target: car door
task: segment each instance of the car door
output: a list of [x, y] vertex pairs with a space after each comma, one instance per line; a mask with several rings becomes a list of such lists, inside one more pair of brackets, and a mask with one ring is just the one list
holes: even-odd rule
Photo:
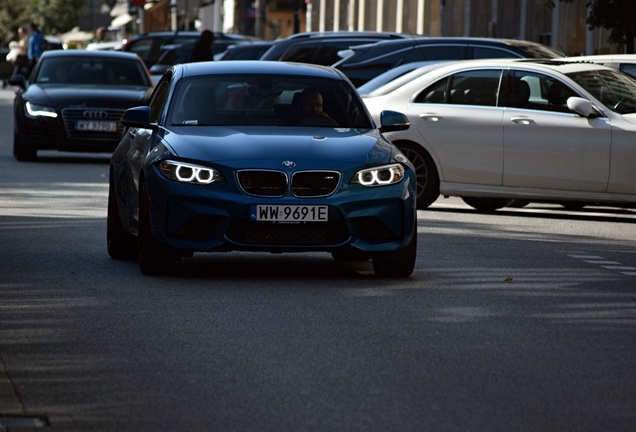
[[442, 181], [453, 183], [496, 185], [502, 185], [503, 161], [503, 133], [502, 128], [503, 108], [496, 106], [502, 74], [502, 68], [487, 69], [460, 71], [437, 82], [420, 92], [409, 105], [407, 113], [412, 127], [416, 127], [422, 138], [433, 152], [440, 168]]
[[558, 78], [542, 73], [520, 70], [515, 70], [510, 72], [506, 87], [514, 97], [504, 113], [504, 186], [574, 191], [603, 192], [607, 190], [610, 166], [611, 126], [606, 118], [586, 118], [572, 112], [567, 107], [567, 99], [572, 96], [580, 96], [572, 87]]

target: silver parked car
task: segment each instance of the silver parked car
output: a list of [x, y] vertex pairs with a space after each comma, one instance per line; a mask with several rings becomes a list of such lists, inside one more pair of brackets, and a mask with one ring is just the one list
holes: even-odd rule
[[537, 61], [511, 60], [476, 60], [445, 65], [423, 74], [416, 71], [401, 77], [363, 99], [374, 118], [378, 120], [381, 109], [404, 112], [412, 125], [408, 130], [385, 133], [387, 137], [403, 151], [416, 167], [418, 182], [418, 208], [427, 208], [440, 195], [462, 197], [466, 203], [481, 211], [492, 211], [510, 204], [514, 200], [550, 201], [575, 206], [597, 203], [625, 206], [636, 204], [636, 78], [615, 69], [591, 63], [578, 63], [550, 60]]

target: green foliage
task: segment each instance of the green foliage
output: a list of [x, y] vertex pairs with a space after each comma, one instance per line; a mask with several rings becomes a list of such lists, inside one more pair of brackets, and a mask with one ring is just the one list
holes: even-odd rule
[[0, 45], [4, 47], [12, 40], [17, 40], [18, 36], [18, 32], [17, 31], [20, 26], [28, 23], [31, 19], [24, 0], [0, 0]]
[[[590, 29], [599, 28], [604, 28], [610, 30], [610, 35], [607, 42], [618, 45], [625, 45], [627, 53], [634, 53], [634, 40], [636, 37], [636, 26], [634, 22], [636, 15], [636, 0], [587, 0], [586, 7], [590, 10], [586, 21]], [[555, 0], [546, 0], [546, 6], [553, 9], [555, 5]], [[572, 3], [574, 0], [557, 0], [566, 3]]]
[[37, 23], [44, 34], [52, 34], [56, 32], [65, 32], [77, 26], [79, 16], [83, 13], [86, 5], [86, 0], [0, 0], [0, 45], [5, 46], [12, 40], [17, 40], [17, 30], [19, 26], [26, 25], [32, 21]]
[[29, 0], [31, 14], [45, 34], [49, 34], [57, 32], [66, 32], [78, 25], [78, 18], [84, 11], [86, 4], [86, 0]]

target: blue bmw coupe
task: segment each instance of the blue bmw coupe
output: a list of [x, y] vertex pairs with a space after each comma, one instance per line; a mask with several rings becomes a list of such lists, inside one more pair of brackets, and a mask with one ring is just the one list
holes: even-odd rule
[[405, 115], [388, 111], [382, 112], [380, 127], [376, 126], [351, 83], [337, 70], [321, 66], [265, 61], [191, 63], [174, 66], [160, 79], [147, 105], [128, 109], [121, 118], [126, 131], [111, 160], [107, 231], [108, 254], [115, 259], [137, 259], [142, 273], [154, 276], [171, 272], [181, 259], [197, 252], [256, 251], [263, 252], [329, 252], [337, 260], [371, 260], [377, 276], [406, 277], [413, 273], [417, 248], [416, 179], [413, 165], [381, 132], [409, 128]]

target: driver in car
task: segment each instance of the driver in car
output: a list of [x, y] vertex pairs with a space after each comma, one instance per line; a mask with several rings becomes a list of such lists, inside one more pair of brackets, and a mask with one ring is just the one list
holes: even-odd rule
[[314, 118], [313, 119], [324, 117], [325, 118], [320, 121], [321, 125], [338, 127], [338, 123], [330, 117], [327, 113], [323, 111], [323, 98], [319, 90], [313, 87], [307, 87], [301, 93], [301, 107], [303, 115], [300, 121], [300, 124], [312, 124], [315, 122], [308, 119]]

